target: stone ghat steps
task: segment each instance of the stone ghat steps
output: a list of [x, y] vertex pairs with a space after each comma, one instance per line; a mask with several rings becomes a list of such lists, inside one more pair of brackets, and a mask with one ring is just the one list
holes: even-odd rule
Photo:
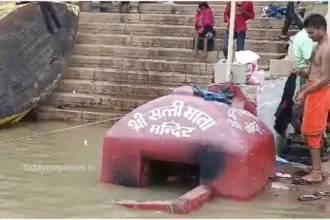
[[127, 114], [129, 112], [117, 112], [111, 109], [104, 108], [102, 109], [95, 108], [73, 107], [69, 107], [50, 105], [46, 105], [38, 107], [38, 119], [43, 120], [56, 120], [75, 121], [79, 121], [90, 122], [106, 120], [112, 118], [117, 118], [117, 119], [105, 122], [103, 123], [111, 125], [115, 124], [115, 123], [121, 119], [116, 117], [121, 117]]
[[[144, 24], [107, 23], [83, 22], [79, 22], [79, 32], [87, 33], [92, 34], [120, 34], [135, 35], [158, 36], [165, 36], [188, 37], [193, 37], [195, 34], [195, 29], [191, 26], [166, 25]], [[247, 34], [246, 38], [256, 40], [268, 40], [273, 41], [278, 40], [281, 36], [281, 31], [278, 29], [259, 29], [251, 28], [247, 30]], [[223, 39], [226, 31], [226, 27], [215, 27], [216, 34], [216, 38]], [[298, 32], [290, 30], [288, 34], [292, 34]]]
[[[287, 4], [287, 2], [285, 1], [253, 1], [255, 6], [267, 6], [272, 3], [279, 6], [286, 6]], [[203, 1], [174, 1], [174, 3], [179, 4], [194, 4], [196, 5]], [[218, 1], [207, 1], [209, 5], [213, 4], [214, 5], [223, 5], [227, 3], [224, 1], [220, 1], [220, 0]]]
[[128, 97], [142, 99], [154, 99], [171, 93], [176, 86], [155, 85], [145, 84], [137, 84], [133, 85], [129, 84], [121, 84], [113, 83], [105, 81], [85, 80], [79, 79], [80, 80], [74, 79], [63, 79], [59, 84], [56, 90], [58, 92], [78, 93], [85, 94], [93, 94], [106, 95], [114, 97]]
[[205, 63], [197, 62], [193, 63], [189, 62], [171, 61], [165, 60], [145, 59], [127, 58], [110, 57], [110, 56], [105, 57], [101, 56], [93, 56], [71, 55], [71, 67], [77, 67], [100, 68], [109, 68], [126, 70], [145, 71], [173, 72], [181, 73], [185, 73], [193, 75], [198, 75], [211, 76], [213, 71], [213, 64], [209, 63]]
[[193, 83], [205, 86], [212, 83], [212, 76], [206, 76], [186, 74], [181, 74], [173, 72], [146, 71], [136, 71], [132, 70], [112, 69], [111, 68], [105, 69], [96, 68], [76, 67], [69, 67], [67, 74], [64, 75], [63, 79], [78, 79], [83, 80], [106, 81], [109, 83], [126, 84], [134, 85], [145, 84], [167, 86], [171, 86], [178, 87], [185, 84], [189, 84]]
[[101, 109], [105, 109], [110, 112], [128, 112], [150, 101], [150, 99], [140, 99], [132, 97], [131, 98], [105, 95], [95, 94], [90, 94], [67, 92], [62, 92], [56, 91], [58, 92], [53, 92], [51, 96], [44, 101], [43, 105], [45, 106], [50, 105], [55, 106], [59, 108], [63, 107], [76, 108], [76, 107], [80, 108]]
[[[222, 52], [217, 52], [215, 51], [209, 52], [206, 59], [202, 58], [202, 52], [198, 50], [198, 54], [199, 55], [195, 56], [193, 50], [189, 49], [177, 48], [150, 48], [119, 46], [113, 45], [109, 46], [105, 45], [99, 45], [77, 44], [74, 49], [74, 54], [81, 56], [93, 56], [94, 62], [98, 63], [102, 66], [103, 65], [107, 65], [105, 59], [108, 57], [116, 57], [116, 59], [122, 58], [127, 59], [151, 59], [150, 63], [151, 62], [156, 62], [159, 60], [173, 61], [180, 62], [180, 61], [185, 62], [205, 63], [203, 62], [212, 63], [216, 62], [220, 59], [223, 59], [224, 57]], [[270, 59], [280, 59], [285, 57], [286, 53], [269, 53], [254, 51], [260, 55], [259, 65], [268, 65]], [[121, 68], [123, 68], [131, 64], [129, 64], [124, 61], [121, 65]], [[82, 63], [73, 57], [72, 65], [76, 65], [76, 62]], [[114, 66], [106, 66], [112, 68], [118, 68], [119, 63], [114, 63]], [[145, 68], [149, 68], [147, 63]], [[141, 62], [132, 60], [132, 62]], [[152, 69], [145, 69], [148, 70], [152, 71]], [[92, 61], [89, 61], [91, 65]], [[111, 63], [113, 60], [111, 58]]]
[[[161, 14], [134, 14], [112, 13], [99, 13], [81, 12], [80, 14], [79, 21], [82, 22], [108, 23], [117, 23], [140, 24], [154, 24], [177, 25], [182, 25], [194, 27], [194, 14], [188, 15], [183, 15]], [[257, 17], [254, 19], [248, 21], [248, 28], [258, 28], [279, 29], [283, 27], [284, 20], [282, 19], [265, 18], [261, 17]], [[214, 20], [215, 22], [215, 26], [223, 26], [223, 15], [219, 16], [215, 16]]]
[[[149, 3], [140, 3], [139, 6], [139, 12], [145, 14], [166, 14], [187, 15], [195, 15], [198, 4], [179, 4], [173, 5], [169, 4]], [[222, 4], [209, 4], [209, 5], [212, 9], [214, 13], [214, 15], [222, 15], [224, 12], [226, 6], [226, 2], [222, 2]], [[264, 7], [270, 5], [268, 4], [261, 5], [255, 4], [255, 13], [257, 14], [261, 14], [263, 10]], [[276, 5], [278, 5], [277, 2]]]
[[[105, 34], [92, 34], [81, 32], [78, 35], [76, 47], [79, 47], [79, 44], [100, 45], [111, 45], [126, 46], [149, 47], [176, 48], [193, 49], [193, 37], [184, 37], [162, 36], [145, 36], [127, 35]], [[255, 51], [266, 52], [283, 53], [287, 52], [288, 43], [281, 41], [257, 40], [253, 40], [247, 39], [245, 42], [245, 49]], [[215, 38], [215, 50], [220, 52], [223, 39]], [[233, 46], [236, 47], [236, 44]]]

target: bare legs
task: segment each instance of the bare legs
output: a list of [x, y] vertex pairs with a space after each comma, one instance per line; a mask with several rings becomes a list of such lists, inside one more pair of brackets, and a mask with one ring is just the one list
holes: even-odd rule
[[197, 32], [195, 36], [194, 37], [193, 42], [194, 46], [193, 44], [194, 48], [194, 55], [197, 56], [198, 38], [199, 36]]
[[321, 153], [320, 149], [310, 148], [310, 151], [312, 159], [312, 166], [310, 171], [311, 172], [302, 178], [306, 180], [309, 182], [317, 182], [322, 181], [322, 166], [321, 157]]
[[204, 37], [203, 42], [203, 58], [206, 58], [207, 56], [207, 48], [208, 44], [207, 46], [208, 42], [208, 38], [206, 37]]
[[[209, 36], [207, 35], [206, 35], [203, 40], [203, 54], [202, 58], [205, 59], [207, 57], [208, 45]], [[198, 45], [199, 35], [197, 32], [196, 35], [194, 37], [193, 41], [193, 45], [194, 55], [197, 56], [198, 50]]]
[[297, 175], [304, 175], [300, 178], [298, 178], [292, 181], [293, 184], [302, 185], [317, 183], [318, 183], [322, 182], [323, 178], [326, 174], [322, 169], [321, 152], [320, 148], [310, 148], [310, 150], [312, 161], [312, 166], [310, 167], [306, 170], [299, 171], [298, 170]]

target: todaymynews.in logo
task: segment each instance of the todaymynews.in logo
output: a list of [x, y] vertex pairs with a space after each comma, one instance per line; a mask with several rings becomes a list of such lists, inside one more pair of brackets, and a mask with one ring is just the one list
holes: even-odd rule
[[87, 165], [56, 165], [36, 164], [23, 164], [23, 170], [29, 172], [42, 172], [40, 173], [49, 172], [78, 172], [91, 171], [95, 171], [95, 165], [93, 165], [88, 163]]

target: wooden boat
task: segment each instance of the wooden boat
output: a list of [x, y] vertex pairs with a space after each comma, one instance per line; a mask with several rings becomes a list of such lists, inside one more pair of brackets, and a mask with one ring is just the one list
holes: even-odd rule
[[37, 2], [35, 3], [19, 4], [11, 3], [0, 5], [0, 60], [0, 125], [11, 124], [19, 121], [33, 108], [50, 94], [56, 87], [62, 76], [65, 72], [75, 43], [78, 27], [79, 7], [74, 5], [61, 3], [47, 2]]

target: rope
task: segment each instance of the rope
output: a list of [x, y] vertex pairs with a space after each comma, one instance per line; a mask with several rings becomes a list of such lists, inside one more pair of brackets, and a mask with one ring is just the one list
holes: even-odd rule
[[56, 133], [70, 130], [79, 128], [84, 127], [101, 123], [111, 121], [122, 118], [120, 117], [115, 117], [113, 118], [112, 118], [100, 121], [93, 122], [81, 125], [70, 127], [62, 129], [60, 129], [48, 132], [40, 133], [39, 133], [32, 135], [15, 138], [10, 139], [2, 142], [0, 142], [0, 145], [11, 142], [23, 140], [40, 136]]

